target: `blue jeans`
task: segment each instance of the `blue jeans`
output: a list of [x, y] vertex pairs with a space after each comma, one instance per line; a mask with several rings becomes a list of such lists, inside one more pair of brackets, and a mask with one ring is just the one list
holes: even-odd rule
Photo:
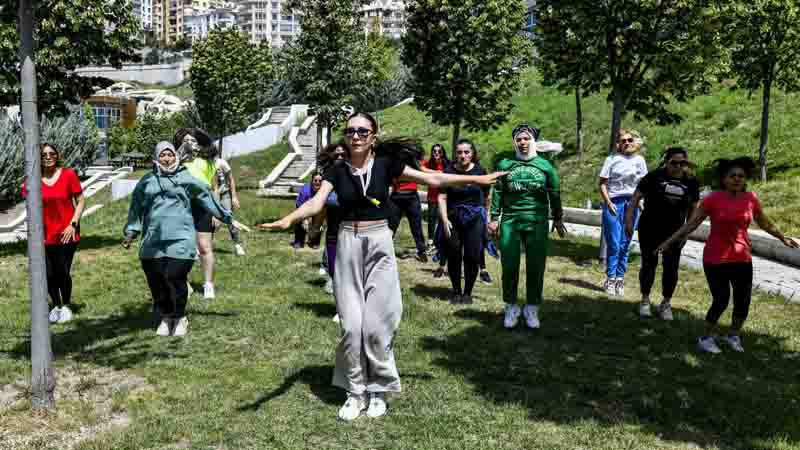
[[[603, 205], [602, 215], [603, 231], [606, 242], [606, 252], [607, 278], [623, 278], [627, 270], [628, 262], [630, 240], [625, 233], [625, 218], [632, 196], [619, 196], [612, 199], [612, 203], [616, 206], [617, 214], [613, 216], [607, 206]], [[634, 213], [634, 230], [638, 223], [638, 219], [640, 211], [637, 207]]]

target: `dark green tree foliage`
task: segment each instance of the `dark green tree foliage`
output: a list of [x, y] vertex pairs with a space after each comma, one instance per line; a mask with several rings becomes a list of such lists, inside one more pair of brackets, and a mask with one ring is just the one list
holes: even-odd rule
[[257, 45], [250, 42], [248, 36], [234, 28], [225, 30], [219, 29], [211, 32], [206, 40], [196, 44], [193, 49], [193, 59], [190, 71], [192, 88], [199, 116], [206, 125], [208, 131], [214, 135], [221, 136], [242, 130], [250, 124], [252, 116], [260, 112], [260, 98], [270, 92], [273, 76], [271, 51], [267, 44]]
[[458, 138], [462, 123], [469, 130], [484, 130], [496, 127], [505, 122], [513, 106], [510, 101], [519, 81], [521, 68], [529, 63], [532, 58], [530, 43], [520, 34], [525, 22], [526, 9], [522, 0], [419, 0], [409, 2], [407, 8], [407, 33], [404, 38], [403, 61], [412, 71], [411, 88], [414, 94], [416, 106], [430, 116], [432, 121], [440, 125], [453, 125], [453, 141]]
[[[585, 95], [605, 88], [609, 90], [608, 100], [613, 104], [609, 150], [613, 148], [622, 118], [627, 112], [632, 112], [639, 118], [649, 118], [660, 124], [674, 123], [683, 119], [667, 107], [672, 100], [685, 101], [696, 95], [707, 92], [719, 72], [722, 49], [720, 30], [722, 21], [711, 0], [540, 0], [537, 5], [539, 9], [538, 24], [540, 39], [538, 46], [543, 57], [551, 57], [550, 62], [543, 63], [548, 82], [558, 85], [579, 87]], [[558, 52], [566, 52], [560, 56], [553, 56]]]
[[731, 50], [731, 69], [737, 80], [737, 86], [747, 89], [751, 92], [762, 89], [762, 114], [759, 151], [759, 161], [762, 181], [766, 181], [767, 173], [767, 153], [771, 91], [774, 86], [786, 92], [795, 92], [800, 90], [800, 0], [750, 0], [745, 2], [732, 2], [726, 10], [728, 37]]
[[183, 127], [195, 125], [187, 123], [187, 116], [183, 113], [161, 114], [146, 112], [138, 117], [134, 126], [130, 128], [124, 128], [118, 123], [109, 130], [107, 141], [109, 157], [117, 157], [124, 153], [133, 152], [139, 152], [149, 156], [158, 142], [163, 141], [172, 142], [176, 130]]
[[[119, 68], [123, 63], [137, 60], [136, 49], [141, 46], [138, 38], [139, 22], [133, 15], [129, 2], [125, 0], [48, 0], [35, 2], [36, 29], [35, 33], [36, 49], [38, 112], [46, 115], [67, 113], [67, 103], [78, 103], [80, 99], [89, 96], [99, 87], [106, 87], [113, 83], [105, 78], [81, 77], [73, 72], [75, 68], [91, 65], [111, 65]], [[17, 13], [17, 1], [0, 0], [0, 105], [15, 105], [20, 103], [20, 73], [18, 65], [19, 39]]]

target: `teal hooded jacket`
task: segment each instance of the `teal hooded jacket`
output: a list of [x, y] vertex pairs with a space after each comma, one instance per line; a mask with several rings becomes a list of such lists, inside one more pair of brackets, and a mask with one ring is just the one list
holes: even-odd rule
[[223, 222], [229, 225], [233, 220], [232, 213], [221, 206], [214, 198], [208, 187], [189, 173], [185, 168], [181, 167], [173, 174], [159, 174], [154, 171], [144, 176], [137, 184], [133, 193], [124, 234], [127, 238], [134, 239], [143, 233], [139, 255], [140, 259], [154, 259], [168, 257], [178, 259], [194, 260], [196, 253], [196, 232], [192, 212], [192, 207], [204, 209]]

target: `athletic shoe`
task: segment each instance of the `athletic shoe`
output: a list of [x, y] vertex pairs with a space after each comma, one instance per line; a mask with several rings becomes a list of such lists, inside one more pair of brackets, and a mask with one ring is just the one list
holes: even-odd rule
[[215, 298], [215, 292], [213, 283], [207, 283], [209, 282], [203, 284], [204, 293], [203, 297], [207, 300], [211, 300]]
[[428, 262], [428, 258], [426, 254], [423, 252], [421, 253], [417, 253], [415, 259], [416, 257], [416, 260], [422, 263], [426, 263]]
[[651, 304], [649, 300], [642, 300], [639, 305], [639, 315], [644, 318], [651, 317]]
[[744, 352], [744, 349], [742, 345], [740, 337], [736, 335], [728, 335], [720, 338], [728, 344], [730, 348], [736, 352]]
[[661, 319], [667, 321], [673, 321], [673, 314], [670, 302], [663, 300], [658, 308], [658, 313]]
[[66, 323], [72, 320], [73, 316], [73, 314], [71, 310], [68, 306], [62, 306], [60, 311], [58, 323]]
[[341, 322], [338, 312], [332, 319], [333, 322], [336, 323], [340, 323], [340, 320]]
[[328, 274], [326, 269], [325, 267], [321, 265], [318, 271], [318, 273], [320, 276], [324, 276]]
[[518, 305], [512, 304], [506, 304], [505, 308], [504, 327], [509, 329], [513, 328], [517, 325], [521, 310]]
[[292, 244], [291, 242], [291, 247], [295, 249], [299, 249], [303, 247], [303, 243], [301, 243], [293, 242]]
[[462, 295], [457, 293], [453, 293], [449, 301], [450, 304], [457, 305], [462, 303]]
[[482, 269], [479, 275], [481, 281], [486, 284], [490, 284], [492, 283], [492, 279], [489, 272], [488, 271], [484, 269], [483, 271]]
[[49, 316], [49, 322], [52, 323], [59, 323], [60, 313], [61, 312], [60, 307], [55, 307], [50, 311]]
[[333, 294], [333, 283], [331, 278], [328, 278], [324, 286], [324, 292], [328, 294]]
[[191, 283], [187, 281], [187, 296], [189, 296], [189, 298], [192, 294], [193, 296], [194, 290], [191, 285]]
[[538, 316], [538, 306], [534, 305], [526, 305], [522, 311], [526, 321], [527, 326], [532, 329], [536, 329], [540, 328], [540, 322]]
[[369, 405], [367, 410], [366, 415], [371, 418], [377, 418], [382, 416], [386, 414], [387, 408], [387, 404], [385, 400], [385, 393], [372, 393], [370, 397]]
[[168, 319], [163, 319], [159, 325], [155, 333], [159, 336], [169, 336], [170, 334], [170, 324]]
[[603, 284], [603, 288], [607, 295], [612, 296], [616, 295], [616, 279], [611, 278], [607, 278], [604, 282]]
[[616, 280], [615, 289], [615, 295], [619, 297], [624, 297], [624, 278], [620, 278]]
[[240, 244], [235, 244], [235, 254], [238, 256], [245, 256], [245, 251], [242, 245]]
[[473, 304], [473, 297], [470, 295], [462, 295], [461, 300], [461, 304], [466, 304], [464, 305]]
[[351, 421], [357, 418], [363, 410], [367, 408], [366, 402], [364, 396], [348, 393], [346, 401], [339, 411], [338, 414], [339, 419], [346, 421]]
[[721, 353], [721, 349], [717, 345], [713, 337], [702, 337], [698, 339], [698, 347], [700, 351], [715, 354]]
[[188, 317], [182, 317], [176, 321], [173, 332], [173, 336], [181, 337], [186, 335], [188, 331]]
[[439, 266], [434, 272], [433, 275], [434, 278], [440, 278], [443, 276], [445, 271], [443, 267]]

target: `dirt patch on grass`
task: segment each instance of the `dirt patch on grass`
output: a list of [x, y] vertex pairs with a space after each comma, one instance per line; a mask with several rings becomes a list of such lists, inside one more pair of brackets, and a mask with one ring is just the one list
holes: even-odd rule
[[110, 431], [126, 427], [132, 422], [126, 406], [130, 401], [153, 389], [145, 379], [129, 373], [103, 368], [71, 365], [57, 368], [56, 409], [49, 413], [35, 413], [30, 410], [30, 390], [28, 380], [19, 379], [14, 383], [0, 387], [0, 450], [47, 449], [70, 450], [85, 440]]

